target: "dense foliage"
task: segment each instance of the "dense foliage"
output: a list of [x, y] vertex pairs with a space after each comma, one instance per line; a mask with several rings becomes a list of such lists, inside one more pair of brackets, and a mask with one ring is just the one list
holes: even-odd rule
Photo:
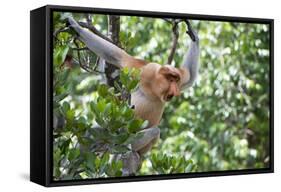
[[[206, 21], [192, 21], [192, 24], [199, 33], [201, 50], [200, 61], [200, 75], [195, 85], [167, 104], [160, 126], [161, 132], [161, 139], [151, 152], [146, 155], [138, 175], [181, 173], [193, 171], [211, 171], [262, 168], [269, 166], [269, 40], [269, 29], [267, 24], [255, 24]], [[54, 48], [53, 55], [53, 71], [54, 81], [53, 106], [54, 110], [53, 151], [53, 173], [54, 179], [74, 179], [119, 176], [122, 174], [122, 161], [114, 159], [114, 154], [127, 153], [130, 149], [130, 143], [134, 138], [139, 137], [138, 131], [148, 123], [140, 119], [135, 118], [127, 95], [137, 88], [139, 77], [139, 71], [125, 69], [121, 71], [120, 84], [113, 89], [105, 85], [103, 72], [87, 72], [80, 67], [77, 61], [77, 43], [73, 38], [74, 34], [67, 30], [57, 34], [53, 41]], [[165, 20], [140, 17], [130, 17], [122, 16], [120, 38], [122, 47], [130, 54], [146, 60], [166, 64], [172, 39], [171, 26]], [[188, 47], [189, 39], [185, 32], [187, 27], [182, 22], [179, 26], [179, 42], [172, 65], [179, 66]], [[105, 35], [107, 31], [107, 17], [103, 15], [94, 15], [93, 25]], [[64, 18], [68, 13], [54, 13], [53, 22], [54, 31], [62, 28], [65, 24]], [[95, 67], [96, 63], [96, 56], [87, 50], [82, 52], [81, 56]], [[77, 20], [85, 18], [85, 14], [72, 14]], [[84, 47], [83, 43], [78, 42], [79, 47]]]

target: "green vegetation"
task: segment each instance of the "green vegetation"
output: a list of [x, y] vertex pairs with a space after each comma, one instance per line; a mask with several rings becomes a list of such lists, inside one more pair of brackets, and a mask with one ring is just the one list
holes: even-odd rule
[[[195, 85], [167, 104], [160, 126], [161, 132], [161, 138], [151, 151], [144, 157], [142, 166], [137, 175], [167, 174], [176, 173], [264, 168], [269, 166], [269, 29], [267, 24], [256, 24], [202, 21], [191, 21], [195, 29], [199, 33], [201, 50], [200, 61], [200, 75]], [[97, 72], [88, 72], [82, 69], [76, 61], [78, 57], [72, 32], [66, 31], [60, 33], [54, 38], [53, 65], [54, 84], [53, 101], [54, 122], [53, 139], [53, 175], [55, 180], [81, 179], [103, 177], [114, 177], [122, 175], [122, 162], [114, 159], [114, 154], [130, 152], [130, 144], [134, 138], [138, 136], [137, 132], [147, 125], [146, 121], [135, 118], [127, 95], [136, 89], [139, 79], [139, 70], [122, 69], [120, 77], [120, 84], [114, 88], [109, 87], [104, 83], [104, 74]], [[146, 60], [166, 64], [172, 40], [171, 26], [165, 20], [140, 17], [130, 17], [122, 16], [120, 38], [122, 47], [130, 54]], [[179, 41], [174, 59], [173, 65], [179, 66], [187, 49], [189, 38], [185, 33], [186, 27], [182, 22], [179, 26]], [[105, 35], [107, 30], [107, 18], [103, 15], [94, 15], [93, 25]], [[54, 13], [54, 31], [64, 26], [66, 13]], [[95, 68], [96, 56], [88, 51], [84, 51], [82, 56], [90, 61], [91, 67]], [[73, 14], [76, 19], [85, 18], [85, 14]], [[81, 42], [77, 42], [80, 47], [84, 46]], [[104, 129], [93, 128], [99, 125]]]

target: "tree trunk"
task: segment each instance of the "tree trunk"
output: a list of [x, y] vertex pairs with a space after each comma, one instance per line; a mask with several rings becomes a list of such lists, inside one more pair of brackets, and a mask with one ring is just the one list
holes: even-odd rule
[[[119, 34], [120, 30], [120, 16], [110, 15], [108, 17], [108, 37], [113, 40], [111, 41], [120, 48]], [[106, 63], [105, 68], [105, 72], [108, 86], [114, 86], [114, 81], [118, 82], [119, 78], [119, 69], [113, 65], [108, 63]]]
[[[122, 173], [123, 176], [127, 176], [134, 175], [141, 166], [141, 158], [137, 152], [132, 151], [128, 151], [127, 153], [120, 154], [116, 154], [114, 158], [116, 160], [122, 160], [123, 164], [123, 168]], [[108, 36], [112, 41], [113, 43], [119, 47], [121, 47], [121, 44], [119, 39], [120, 27], [120, 16], [110, 15], [108, 17]], [[119, 84], [119, 88], [121, 85], [119, 79], [120, 69], [109, 63], [106, 63], [105, 67], [105, 71], [107, 82], [108, 85], [113, 87], [115, 82]], [[127, 98], [128, 96], [129, 100], [129, 104], [130, 102], [130, 95], [127, 95], [127, 93], [122, 93], [122, 97]]]

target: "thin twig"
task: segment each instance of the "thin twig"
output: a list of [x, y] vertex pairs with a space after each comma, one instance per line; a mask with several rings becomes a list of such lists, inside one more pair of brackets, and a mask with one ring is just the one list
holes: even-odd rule
[[[84, 64], [83, 63], [81, 60], [81, 56], [80, 51], [82, 51], [78, 49], [77, 51], [78, 61], [81, 68], [88, 72], [92, 72], [88, 66]], [[79, 48], [79, 46], [77, 42], [76, 43], [77, 38], [74, 38], [74, 43], [77, 48]]]
[[175, 53], [178, 42], [179, 35], [178, 28], [178, 24], [184, 20], [180, 19], [172, 19], [164, 18], [165, 21], [172, 25], [172, 32], [173, 32], [172, 36], [173, 42], [172, 40], [172, 45], [169, 56], [168, 55], [168, 59], [167, 63], [170, 64], [172, 63]]
[[88, 24], [88, 25], [92, 25], [92, 18], [91, 14], [86, 14], [86, 20]]
[[56, 39], [57, 37], [57, 35], [62, 32], [64, 32], [70, 29], [68, 28], [70, 27], [63, 27], [61, 28], [60, 28], [55, 31], [54, 31], [53, 35]]
[[72, 50], [78, 51], [79, 50], [81, 51], [88, 50], [90, 49], [88, 47], [84, 47], [76, 48], [78, 47], [73, 47]]
[[190, 22], [186, 19], [175, 19], [163, 18], [165, 21], [172, 25], [173, 38], [172, 45], [170, 53], [168, 57], [168, 64], [172, 64], [171, 63], [173, 60], [175, 53], [178, 42], [179, 35], [178, 28], [178, 24], [182, 22], [185, 22], [187, 26], [187, 32], [186, 32], [194, 42], [195, 40], [195, 36], [192, 30], [192, 28]]
[[101, 71], [98, 71], [97, 68], [97, 62], [93, 68], [91, 66], [90, 68], [89, 62], [89, 58], [88, 60], [88, 64], [84, 64], [81, 58], [81, 54], [80, 51], [84, 51], [89, 49], [82, 49], [80, 48], [78, 43], [77, 42], [78, 38], [77, 40], [77, 37], [75, 37], [73, 43], [74, 41], [74, 43], [76, 47], [77, 48], [73, 49], [73, 50], [77, 51], [78, 61], [80, 67], [86, 71], [90, 73], [95, 73], [93, 72], [100, 73], [105, 73]]
[[[81, 50], [83, 55], [84, 51], [89, 51], [89, 48], [87, 47], [79, 47], [79, 45], [77, 41], [77, 40], [81, 41], [80, 40], [77, 36], [74, 36], [74, 38], [71, 38], [71, 42], [73, 39], [73, 42], [76, 47], [71, 47], [72, 50], [77, 51], [77, 62], [81, 68], [88, 72], [93, 73], [93, 72], [100, 73], [105, 73], [97, 70], [97, 63], [92, 67], [94, 68], [90, 67], [89, 61], [90, 63], [90, 59], [88, 57], [88, 61], [83, 62], [82, 60], [82, 56], [83, 58], [85, 57], [81, 55]], [[111, 39], [104, 35], [100, 32], [93, 26], [92, 25], [92, 19], [90, 14], [86, 14], [86, 17], [87, 23], [81, 22], [78, 23], [83, 27], [87, 28], [94, 33], [102, 38], [111, 42]], [[70, 29], [69, 26], [64, 26], [54, 31], [53, 36], [54, 38], [60, 42], [60, 41], [57, 36], [58, 36], [59, 33], [68, 31]], [[87, 64], [84, 63], [87, 62]]]

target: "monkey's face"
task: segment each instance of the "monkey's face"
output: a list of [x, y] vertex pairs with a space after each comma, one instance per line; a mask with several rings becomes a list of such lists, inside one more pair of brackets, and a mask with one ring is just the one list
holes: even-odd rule
[[157, 75], [157, 83], [159, 87], [159, 95], [161, 100], [164, 101], [169, 101], [175, 96], [179, 96], [180, 94], [180, 90], [181, 74], [180, 70], [174, 67], [168, 65], [164, 65], [166, 66], [161, 67], [158, 72]]
[[180, 69], [178, 69], [169, 65], [162, 66], [159, 64], [154, 63], [150, 63], [143, 67], [141, 77], [141, 81], [140, 83], [143, 90], [146, 94], [158, 99], [162, 102], [170, 101], [174, 96], [179, 96], [180, 94], [180, 89], [181, 81], [183, 77], [183, 71]]

